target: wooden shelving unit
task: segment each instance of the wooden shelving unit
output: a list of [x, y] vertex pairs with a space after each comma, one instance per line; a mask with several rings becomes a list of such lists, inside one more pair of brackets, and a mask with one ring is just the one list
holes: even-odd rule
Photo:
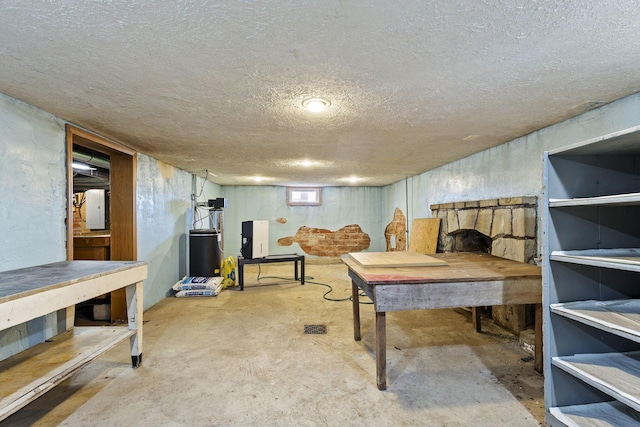
[[548, 426], [591, 426], [640, 425], [640, 126], [545, 153], [545, 179], [543, 273], [545, 403]]

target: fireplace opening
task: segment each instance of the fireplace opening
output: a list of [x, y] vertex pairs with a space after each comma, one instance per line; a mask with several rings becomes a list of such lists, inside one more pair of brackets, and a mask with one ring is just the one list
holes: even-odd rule
[[[491, 253], [492, 243], [492, 238], [474, 229], [461, 229], [448, 234], [452, 239], [451, 252], [474, 252]], [[490, 306], [483, 306], [475, 308], [480, 311], [481, 316], [488, 318], [493, 318], [492, 307]]]
[[449, 234], [453, 237], [452, 252], [476, 252], [491, 253], [492, 243], [492, 238], [474, 229], [461, 229]]
[[[533, 196], [524, 196], [435, 204], [430, 206], [434, 217], [441, 219], [441, 224], [437, 252], [479, 252], [517, 261], [534, 264], [537, 256], [537, 198]], [[535, 312], [535, 304], [511, 305], [495, 306], [491, 308], [491, 316], [498, 325], [517, 334], [534, 324]]]

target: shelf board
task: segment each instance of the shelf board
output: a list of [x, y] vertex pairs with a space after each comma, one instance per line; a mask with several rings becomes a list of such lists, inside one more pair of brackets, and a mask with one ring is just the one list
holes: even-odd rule
[[132, 336], [136, 333], [126, 327], [97, 327], [77, 327], [54, 337], [46, 342], [37, 345], [0, 362], [0, 421], [45, 393], [79, 369], [127, 338]]
[[623, 248], [619, 249], [597, 249], [564, 251], [553, 251], [550, 256], [551, 260], [592, 266], [632, 271], [640, 272], [640, 248]]
[[592, 300], [564, 303], [550, 304], [550, 308], [551, 312], [574, 320], [613, 334], [632, 340], [636, 342], [640, 342], [640, 300], [633, 299], [627, 300], [598, 301]]
[[549, 199], [549, 206], [553, 208], [558, 207], [587, 206], [629, 206], [640, 205], [640, 193], [630, 193], [626, 194], [610, 195], [605, 196], [564, 199], [555, 199], [553, 198]]
[[549, 155], [578, 155], [582, 156], [587, 155], [631, 155], [640, 154], [640, 126], [637, 126], [608, 134], [549, 151]]
[[594, 427], [631, 426], [640, 424], [640, 415], [635, 411], [619, 402], [613, 401], [561, 407], [553, 407], [549, 408], [550, 414], [569, 427], [589, 426]]
[[565, 357], [552, 357], [552, 364], [567, 372], [637, 411], [640, 411], [640, 351], [624, 353], [582, 354]]

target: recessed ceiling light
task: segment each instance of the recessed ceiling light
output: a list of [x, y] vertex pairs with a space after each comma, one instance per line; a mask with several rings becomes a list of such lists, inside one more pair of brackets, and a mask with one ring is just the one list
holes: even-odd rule
[[309, 98], [302, 101], [302, 105], [310, 112], [318, 113], [323, 111], [331, 105], [330, 101], [323, 98], [319, 98]]
[[340, 181], [349, 183], [354, 184], [365, 180], [365, 178], [356, 176], [348, 176], [350, 177], [346, 177], [340, 178]]
[[313, 165], [313, 162], [310, 160], [302, 160], [300, 163], [301, 166], [305, 167], [309, 167]]

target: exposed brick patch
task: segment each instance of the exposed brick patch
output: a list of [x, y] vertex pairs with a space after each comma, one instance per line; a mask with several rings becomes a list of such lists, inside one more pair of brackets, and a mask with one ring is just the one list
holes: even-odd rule
[[399, 208], [395, 208], [393, 220], [389, 223], [385, 229], [386, 251], [405, 251], [406, 247], [406, 218], [401, 209]]
[[278, 242], [279, 246], [288, 246], [292, 245], [295, 241], [294, 237], [293, 236], [290, 236], [279, 239]]
[[359, 252], [369, 248], [370, 244], [370, 239], [369, 235], [363, 232], [359, 225], [355, 224], [350, 224], [336, 231], [318, 228], [312, 228], [305, 226], [300, 227], [294, 236], [289, 236], [278, 239], [278, 246], [289, 246], [295, 242], [298, 243], [302, 250], [309, 255], [333, 257], [341, 256], [350, 252]]

